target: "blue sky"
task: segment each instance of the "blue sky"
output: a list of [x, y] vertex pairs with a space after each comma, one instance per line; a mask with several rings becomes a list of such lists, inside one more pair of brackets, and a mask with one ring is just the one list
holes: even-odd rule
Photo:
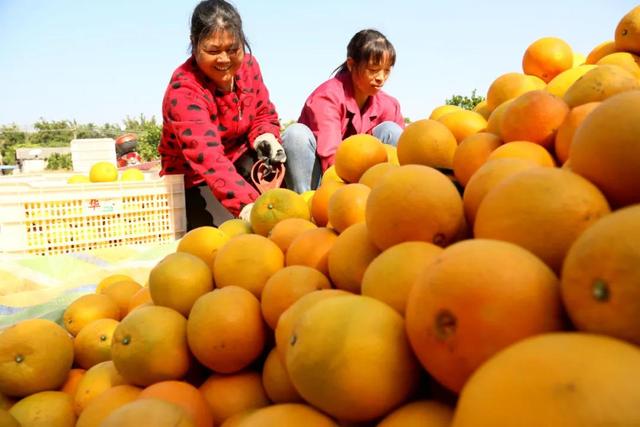
[[[453, 94], [469, 95], [475, 87], [482, 96], [496, 76], [511, 71], [521, 71], [521, 58], [527, 46], [539, 37], [552, 36], [563, 38], [578, 52], [585, 54], [602, 41], [613, 39], [615, 28], [620, 18], [635, 6], [637, 2], [617, 0], [588, 1], [564, 0], [513, 1], [351, 0], [293, 1], [287, 0], [233, 0], [244, 20], [245, 31], [261, 67], [274, 104], [283, 120], [297, 119], [304, 100], [313, 89], [329, 77], [331, 71], [344, 60], [348, 41], [355, 32], [366, 27], [376, 28], [386, 34], [397, 50], [397, 63], [384, 90], [400, 100], [404, 115], [414, 120], [428, 116], [431, 110]], [[74, 119], [81, 123], [121, 123], [124, 118], [141, 114], [161, 120], [161, 100], [171, 72], [188, 57], [189, 18], [197, 1], [175, 0], [138, 1], [126, 0], [92, 1], [70, 0], [0, 0], [0, 124], [16, 123], [26, 128], [40, 118], [51, 120]]]

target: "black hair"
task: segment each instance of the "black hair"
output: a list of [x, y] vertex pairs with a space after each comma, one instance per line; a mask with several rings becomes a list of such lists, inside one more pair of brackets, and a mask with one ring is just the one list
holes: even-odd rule
[[191, 29], [190, 33], [191, 47], [191, 54], [196, 49], [200, 41], [219, 31], [226, 31], [232, 34], [237, 41], [251, 53], [251, 49], [242, 27], [242, 20], [238, 12], [234, 6], [224, 0], [203, 0], [194, 9], [191, 19]]
[[[347, 47], [347, 57], [352, 58], [357, 66], [372, 62], [376, 64], [382, 62], [385, 57], [389, 60], [391, 66], [395, 65], [396, 55], [395, 49], [389, 40], [380, 32], [374, 29], [365, 29], [356, 33], [351, 39]], [[334, 73], [339, 73], [348, 70], [346, 61], [334, 70]]]

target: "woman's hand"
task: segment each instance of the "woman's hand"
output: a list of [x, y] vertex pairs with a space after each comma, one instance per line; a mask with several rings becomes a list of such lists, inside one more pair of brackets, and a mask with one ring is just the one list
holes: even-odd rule
[[266, 133], [258, 136], [253, 143], [253, 147], [256, 151], [259, 159], [264, 160], [268, 159], [273, 162], [282, 163], [286, 162], [286, 154], [283, 146], [279, 143], [274, 135], [270, 133]]

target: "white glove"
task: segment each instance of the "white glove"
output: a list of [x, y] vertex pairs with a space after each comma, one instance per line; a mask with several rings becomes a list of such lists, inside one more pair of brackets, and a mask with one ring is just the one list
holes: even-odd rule
[[238, 216], [238, 218], [243, 220], [249, 223], [251, 223], [250, 216], [251, 218], [251, 213], [254, 203], [249, 203], [242, 208]]
[[266, 133], [258, 136], [253, 143], [253, 148], [257, 151], [258, 159], [263, 160], [269, 159], [274, 162], [283, 163], [286, 161], [286, 154], [283, 146], [279, 143], [274, 135], [270, 133]]

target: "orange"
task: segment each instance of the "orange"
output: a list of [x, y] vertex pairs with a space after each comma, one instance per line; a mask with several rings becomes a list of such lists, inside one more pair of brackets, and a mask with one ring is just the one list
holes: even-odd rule
[[433, 120], [437, 120], [441, 117], [451, 112], [458, 111], [462, 110], [462, 108], [456, 105], [444, 104], [446, 105], [440, 105], [433, 109], [428, 118], [429, 119]]
[[385, 417], [378, 425], [378, 427], [450, 427], [454, 412], [450, 407], [442, 403], [432, 400], [421, 400], [406, 404], [395, 410]]
[[117, 304], [120, 311], [120, 317], [124, 317], [128, 312], [129, 302], [135, 293], [136, 293], [143, 287], [133, 280], [123, 280], [108, 284], [101, 289], [99, 293], [109, 296]]
[[126, 169], [121, 173], [120, 178], [121, 181], [144, 181], [145, 177], [144, 173], [139, 169], [135, 168], [128, 168], [130, 169]]
[[21, 426], [15, 418], [9, 413], [7, 409], [4, 409], [0, 408], [0, 424], [4, 427], [21, 427]]
[[160, 381], [180, 378], [185, 375], [189, 367], [189, 352], [187, 346], [186, 331], [187, 323], [185, 318], [177, 312], [169, 308], [160, 306], [139, 307], [122, 320], [114, 332], [112, 343], [112, 359], [118, 371], [129, 383], [144, 386]]
[[112, 283], [113, 283], [125, 280], [134, 280], [133, 278], [127, 275], [123, 274], [113, 274], [105, 277], [99, 282], [96, 288], [96, 294], [100, 294], [102, 289], [108, 285]]
[[148, 303], [153, 303], [150, 293], [150, 289], [148, 287], [144, 287], [138, 291], [133, 295], [129, 301], [129, 306], [128, 304], [127, 313], [138, 307]]
[[333, 194], [336, 191], [340, 188], [345, 185], [345, 182], [329, 181], [325, 182], [316, 190], [311, 202], [311, 212], [314, 223], [320, 227], [326, 226], [328, 222], [328, 205], [330, 198]]
[[399, 162], [397, 152], [397, 147], [394, 146], [389, 144], [382, 144], [385, 149], [387, 153], [387, 163], [389, 163], [393, 165], [399, 165]]
[[310, 229], [317, 228], [315, 224], [308, 220], [300, 218], [287, 218], [276, 224], [269, 235], [269, 239], [276, 243], [285, 255], [288, 249], [288, 248], [293, 240], [302, 232]]
[[[67, 378], [64, 383], [60, 388], [59, 391], [62, 391], [68, 394], [72, 397], [74, 397], [78, 388], [79, 382], [82, 379], [87, 370], [79, 368], [74, 368], [69, 371]], [[0, 407], [2, 407], [1, 403]]]
[[593, 184], [576, 174], [563, 169], [542, 167], [525, 170], [506, 179], [487, 194], [478, 209], [474, 225], [474, 234], [476, 238], [497, 239], [515, 243], [532, 252], [543, 260], [555, 271], [559, 271], [567, 251], [571, 245], [582, 232], [599, 218], [611, 212], [604, 196]]
[[218, 229], [226, 234], [230, 237], [233, 237], [240, 234], [248, 234], [253, 232], [250, 222], [244, 220], [239, 218], [233, 218], [226, 221], [219, 225]]
[[262, 373], [262, 381], [266, 394], [271, 401], [275, 403], [290, 403], [302, 401], [302, 398], [296, 390], [291, 382], [285, 367], [277, 353], [277, 349], [273, 348], [269, 353], [264, 363]]
[[322, 300], [339, 296], [352, 295], [345, 291], [334, 289], [325, 289], [311, 292], [301, 297], [295, 302], [280, 316], [275, 332], [276, 348], [281, 361], [286, 371], [286, 354], [289, 348], [289, 340], [298, 321], [306, 311]]
[[99, 319], [90, 323], [79, 332], [74, 341], [75, 363], [86, 370], [100, 362], [106, 361], [111, 359], [111, 347], [112, 337], [115, 330], [119, 323], [116, 319]]
[[260, 355], [265, 345], [266, 331], [261, 312], [260, 302], [252, 293], [243, 288], [236, 286], [228, 286], [208, 293], [199, 298], [194, 305], [187, 323], [187, 336], [190, 349], [199, 362], [215, 372], [222, 373], [231, 373], [236, 372], [246, 367]]
[[561, 285], [563, 300], [568, 313], [577, 329], [612, 336], [640, 345], [640, 269], [633, 267], [640, 265], [640, 204], [614, 211], [605, 216], [584, 231], [576, 240], [569, 250], [562, 268]]
[[199, 257], [213, 271], [213, 263], [218, 250], [229, 240], [230, 236], [220, 229], [212, 226], [202, 226], [191, 230], [184, 235], [178, 243], [177, 252], [184, 252]]
[[613, 53], [617, 51], [614, 40], [608, 40], [599, 44], [593, 48], [587, 56], [585, 63], [588, 64], [596, 64], [598, 60], [607, 55]]
[[356, 295], [333, 298], [328, 298], [318, 302], [306, 311], [297, 322], [289, 339], [289, 346], [286, 356], [286, 369], [295, 388], [307, 402], [330, 415], [344, 421], [363, 421], [372, 420], [385, 414], [405, 400], [414, 391], [419, 370], [406, 338], [403, 318], [387, 305], [372, 298]]
[[452, 427], [487, 427], [511, 425], [516, 421], [518, 427], [610, 425], [626, 426], [635, 425], [640, 418], [640, 407], [637, 403], [640, 398], [640, 351], [636, 346], [604, 336], [575, 333], [554, 333], [540, 335], [523, 340], [504, 350], [479, 368], [460, 395], [457, 406]]
[[294, 403], [282, 403], [273, 405], [259, 409], [249, 414], [238, 422], [237, 427], [282, 426], [331, 427], [338, 427], [338, 425], [329, 417], [310, 406], [304, 404]]
[[166, 256], [150, 271], [148, 288], [152, 300], [155, 305], [168, 307], [174, 309], [187, 318], [195, 301], [201, 296], [213, 289], [213, 278], [210, 267], [199, 257], [186, 252], [176, 252]]
[[411, 164], [419, 164], [439, 168], [444, 168], [451, 169], [454, 155], [457, 145], [456, 137], [446, 126], [438, 121], [427, 119], [425, 120], [419, 120], [408, 125], [400, 136], [397, 147], [399, 163], [402, 165]]
[[620, 51], [626, 51], [636, 53], [640, 53], [640, 6], [636, 6], [625, 15], [621, 19], [617, 25], [615, 31], [615, 48]]
[[89, 178], [91, 182], [109, 182], [116, 181], [118, 177], [118, 172], [116, 167], [113, 163], [105, 161], [101, 161], [96, 163], [91, 166], [89, 173]]
[[97, 364], [88, 369], [79, 382], [77, 388], [74, 398], [74, 407], [76, 414], [80, 415], [91, 402], [106, 391], [115, 386], [126, 384], [125, 380], [116, 369], [112, 361], [105, 361]]
[[347, 138], [340, 143], [335, 154], [335, 169], [338, 176], [347, 183], [356, 183], [362, 174], [373, 165], [387, 161], [387, 153], [383, 143], [372, 135], [364, 134], [357, 134]]
[[452, 133], [458, 143], [470, 136], [486, 129], [487, 123], [486, 119], [480, 114], [476, 112], [462, 109], [464, 110], [452, 112], [439, 118], [438, 121], [446, 126]]
[[570, 46], [562, 39], [555, 37], [544, 37], [535, 41], [527, 47], [523, 57], [522, 63], [524, 74], [533, 75], [538, 77], [547, 83], [557, 75], [573, 66], [573, 52]]
[[495, 134], [484, 132], [480, 132], [466, 138], [460, 143], [455, 152], [452, 164], [455, 176], [458, 181], [462, 186], [466, 185], [473, 174], [487, 159], [490, 153], [502, 144], [501, 139]]
[[607, 55], [598, 60], [596, 64], [600, 65], [603, 64], [608, 64], [617, 65], [625, 69], [631, 73], [636, 79], [640, 78], [640, 57], [631, 53], [625, 52], [616, 52]]
[[255, 233], [267, 237], [275, 225], [280, 221], [287, 218], [300, 218], [310, 220], [310, 213], [308, 205], [302, 196], [291, 190], [280, 188], [275, 188], [267, 191], [261, 195], [255, 200], [251, 213], [251, 226]]
[[371, 190], [368, 186], [358, 183], [352, 183], [344, 186], [336, 190], [329, 199], [327, 214], [328, 212], [328, 221], [335, 230], [340, 233], [353, 224], [360, 223], [365, 221], [365, 210], [367, 198]]
[[398, 167], [398, 164], [388, 163], [381, 163], [373, 166], [366, 171], [360, 178], [359, 183], [367, 186], [372, 189], [382, 178], [389, 171]]
[[283, 268], [270, 277], [265, 285], [261, 298], [261, 308], [262, 314], [266, 322], [271, 328], [275, 330], [280, 315], [292, 304], [301, 297], [306, 294], [315, 290], [326, 289], [331, 288], [331, 284], [327, 277], [316, 269], [307, 266], [299, 265], [291, 265]]
[[488, 107], [490, 111], [494, 111], [499, 106], [506, 101], [517, 97], [529, 91], [543, 89], [545, 86], [545, 82], [536, 76], [530, 76], [520, 73], [511, 72], [502, 75], [495, 79], [491, 84], [488, 90], [486, 98]]
[[286, 266], [299, 265], [303, 265], [314, 268], [329, 278], [328, 261], [328, 255], [331, 248], [337, 239], [337, 234], [332, 230], [324, 227], [320, 227], [302, 232], [291, 243], [286, 255]]
[[57, 389], [63, 385], [69, 373], [73, 360], [73, 341], [66, 331], [52, 321], [41, 319], [23, 320], [0, 332], [0, 393], [12, 396], [21, 397], [41, 391]]
[[211, 427], [213, 424], [213, 416], [204, 395], [195, 387], [185, 382], [179, 381], [163, 381], [151, 385], [146, 388], [139, 394], [138, 399], [154, 398], [172, 403], [181, 407], [193, 421], [196, 427]]
[[521, 140], [533, 142], [548, 148], [552, 146], [555, 137], [555, 133], [570, 109], [562, 99], [543, 90], [528, 92], [514, 99], [504, 112], [502, 119], [500, 134], [504, 142], [508, 142]]
[[547, 85], [545, 89], [548, 92], [554, 95], [562, 98], [570, 87], [581, 77], [589, 71], [597, 67], [594, 65], [581, 65], [576, 67], [566, 70], [554, 77]]
[[261, 377], [257, 372], [247, 370], [230, 375], [213, 374], [200, 386], [200, 390], [203, 394], [208, 404], [214, 419], [214, 425], [218, 426], [231, 417], [249, 410], [257, 409], [266, 406], [270, 404], [262, 384]]
[[[511, 243], [477, 238], [457, 243], [447, 248], [430, 263], [413, 287], [409, 296], [406, 309], [406, 330], [413, 349], [426, 370], [440, 383], [456, 393], [460, 392], [470, 375], [483, 363], [502, 349], [528, 336], [561, 329], [562, 325], [562, 308], [557, 277], [544, 263], [531, 253]], [[491, 304], [491, 314], [487, 315], [487, 304]]]
[[359, 223], [351, 226], [338, 236], [328, 253], [328, 264], [329, 276], [336, 288], [345, 290], [356, 294], [360, 294], [361, 283], [364, 272], [373, 259], [377, 257], [380, 251], [369, 238], [367, 227], [365, 223]]
[[404, 317], [407, 298], [414, 284], [421, 275], [425, 267], [441, 252], [442, 248], [427, 242], [410, 242], [399, 243], [387, 249], [374, 259], [366, 269], [362, 278], [362, 295], [377, 299], [387, 304]]
[[13, 405], [9, 412], [22, 427], [75, 427], [76, 423], [76, 415], [73, 409], [72, 398], [66, 393], [58, 391], [44, 391], [35, 393], [22, 399]]
[[478, 169], [469, 181], [464, 191], [463, 198], [463, 203], [466, 219], [469, 225], [473, 226], [478, 209], [482, 201], [489, 191], [505, 179], [510, 176], [527, 169], [538, 166], [535, 162], [529, 159], [521, 158], [497, 158], [488, 161]]
[[152, 398], [139, 399], [121, 406], [112, 412], [100, 425], [100, 427], [138, 427], [142, 426], [165, 427], [196, 427], [188, 413], [181, 407], [175, 404], [163, 400]]
[[570, 151], [571, 166], [573, 171], [583, 176], [599, 187], [615, 208], [640, 202], [640, 146], [637, 142], [640, 137], [640, 123], [638, 119], [640, 108], [640, 91], [629, 91], [615, 96], [605, 101], [585, 119], [575, 133]]
[[600, 105], [600, 102], [590, 102], [573, 108], [566, 117], [558, 129], [555, 139], [555, 154], [560, 164], [564, 164], [569, 158], [569, 153], [575, 131], [584, 120], [594, 109]]
[[484, 117], [487, 121], [491, 113], [491, 111], [488, 106], [488, 101], [487, 103], [486, 99], [476, 104], [476, 105], [473, 109], [473, 111], [478, 113]]
[[513, 98], [504, 102], [494, 109], [487, 120], [486, 132], [491, 133], [501, 138], [501, 129], [504, 113], [510, 104], [513, 100]]
[[503, 159], [507, 158], [512, 159], [514, 158], [533, 161], [540, 166], [551, 167], [555, 166], [555, 161], [549, 151], [542, 146], [533, 142], [527, 141], [511, 141], [500, 146], [491, 152], [486, 160]]
[[324, 184], [329, 181], [343, 183], [345, 182], [338, 176], [336, 171], [335, 169], [335, 165], [330, 165], [324, 172], [321, 179], [321, 184]]
[[104, 419], [108, 417], [111, 412], [128, 403], [135, 401], [142, 390], [137, 387], [129, 385], [118, 385], [106, 390], [90, 402], [80, 415], [77, 421], [76, 427], [99, 427]]
[[432, 168], [420, 165], [405, 165], [389, 172], [381, 182], [370, 192], [366, 209], [366, 223], [371, 239], [378, 248], [383, 250], [395, 244], [411, 240], [415, 240], [431, 242], [439, 246], [445, 246], [453, 240], [463, 225], [463, 210], [461, 197], [454, 185], [448, 177]]
[[73, 301], [65, 310], [63, 316], [63, 322], [66, 329], [74, 336], [85, 326], [95, 320], [106, 318], [118, 320], [121, 318], [120, 309], [118, 305], [111, 297], [101, 294], [88, 294], [80, 297]]
[[238, 286], [248, 290], [259, 298], [266, 281], [276, 272], [284, 267], [284, 255], [281, 249], [274, 242], [263, 236], [255, 234], [246, 234], [237, 236], [231, 240], [219, 251], [214, 264], [214, 275], [216, 286], [222, 288], [229, 286]]
[[572, 67], [575, 68], [581, 65], [584, 65], [586, 61], [586, 57], [584, 54], [577, 52], [573, 51], [573, 56]]
[[593, 69], [588, 71], [570, 87], [566, 91], [563, 98], [567, 105], [571, 108], [590, 102], [602, 101], [616, 94], [623, 92], [640, 88], [640, 81], [625, 69], [616, 65], [605, 64], [598, 65]]

